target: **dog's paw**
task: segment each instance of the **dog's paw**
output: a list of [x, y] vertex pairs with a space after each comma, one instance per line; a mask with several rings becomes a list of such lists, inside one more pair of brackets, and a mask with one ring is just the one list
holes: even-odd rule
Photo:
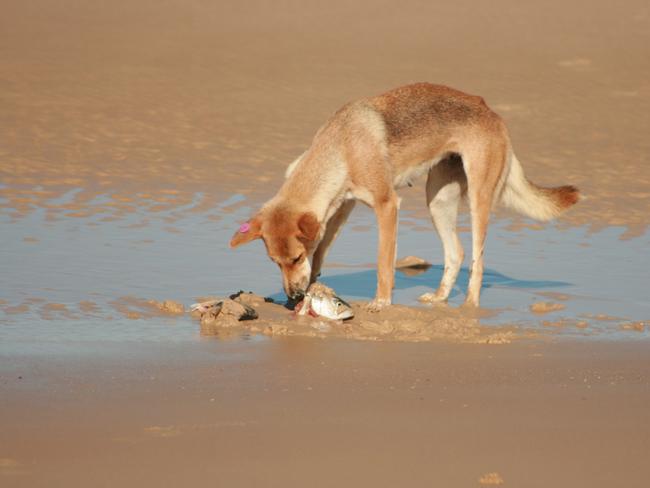
[[418, 298], [418, 301], [425, 303], [431, 303], [435, 304], [440, 303], [446, 303], [448, 299], [437, 294], [437, 292], [430, 292], [422, 295]]
[[479, 299], [477, 298], [470, 297], [468, 296], [462, 305], [463, 308], [468, 309], [476, 309], [480, 307]]
[[369, 302], [365, 305], [365, 309], [370, 312], [375, 313], [373, 312], [378, 312], [391, 304], [391, 299], [382, 299], [376, 298]]

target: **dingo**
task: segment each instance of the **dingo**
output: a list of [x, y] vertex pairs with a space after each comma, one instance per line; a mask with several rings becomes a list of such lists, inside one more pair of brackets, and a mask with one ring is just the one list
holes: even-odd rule
[[285, 293], [292, 299], [298, 299], [318, 277], [327, 251], [358, 199], [373, 208], [377, 219], [379, 234], [376, 296], [368, 308], [377, 310], [391, 303], [393, 285], [399, 200], [395, 191], [427, 172], [426, 199], [434, 225], [442, 241], [444, 252], [444, 272], [438, 289], [421, 297], [423, 301], [446, 301], [455, 282], [465, 255], [455, 230], [458, 207], [461, 197], [468, 197], [472, 227], [472, 263], [466, 303], [478, 307], [483, 271], [483, 252], [490, 211], [497, 201], [527, 216], [540, 220], [549, 220], [577, 202], [581, 195], [574, 186], [542, 188], [527, 180], [513, 151], [505, 123], [482, 99], [447, 87], [425, 83], [419, 83], [398, 88], [378, 96], [349, 103], [336, 112], [317, 132], [309, 149], [288, 167], [285, 181], [278, 193], [235, 233], [230, 244], [233, 248], [258, 238], [263, 240], [269, 256], [281, 269]]

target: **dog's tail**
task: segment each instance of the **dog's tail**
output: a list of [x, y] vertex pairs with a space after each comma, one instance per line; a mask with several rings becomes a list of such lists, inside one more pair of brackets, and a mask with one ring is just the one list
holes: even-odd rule
[[510, 208], [520, 213], [536, 220], [545, 221], [551, 220], [579, 201], [582, 197], [579, 191], [576, 187], [569, 185], [551, 188], [546, 188], [535, 185], [525, 177], [522, 166], [514, 154], [510, 152], [509, 170], [501, 196], [501, 203]]

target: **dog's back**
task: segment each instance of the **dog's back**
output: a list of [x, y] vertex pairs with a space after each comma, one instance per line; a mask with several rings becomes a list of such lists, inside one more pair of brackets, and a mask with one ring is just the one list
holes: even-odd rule
[[411, 139], [420, 138], [434, 131], [441, 133], [448, 133], [454, 127], [483, 123], [495, 115], [485, 103], [482, 97], [467, 94], [449, 87], [427, 83], [418, 83], [397, 88], [378, 96], [368, 99], [367, 102], [381, 114], [386, 126], [386, 133], [389, 143], [398, 143]]

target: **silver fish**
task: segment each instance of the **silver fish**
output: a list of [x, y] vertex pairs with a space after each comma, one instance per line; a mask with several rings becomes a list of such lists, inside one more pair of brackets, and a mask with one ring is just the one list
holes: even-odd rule
[[319, 316], [334, 320], [344, 320], [352, 318], [354, 314], [351, 306], [341, 298], [335, 295], [331, 289], [319, 284], [315, 284], [310, 287], [303, 300], [296, 307], [298, 315], [306, 315]]

